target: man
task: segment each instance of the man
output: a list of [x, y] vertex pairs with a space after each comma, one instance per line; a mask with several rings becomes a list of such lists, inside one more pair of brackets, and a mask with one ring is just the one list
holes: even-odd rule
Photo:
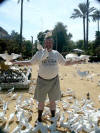
[[56, 108], [56, 104], [55, 101], [60, 100], [61, 96], [60, 86], [59, 81], [58, 68], [58, 64], [66, 65], [70, 65], [82, 62], [80, 61], [76, 61], [72, 62], [70, 61], [66, 61], [64, 58], [58, 51], [54, 50], [53, 49], [53, 41], [52, 37], [48, 36], [50, 37], [46, 37], [44, 41], [44, 49], [39, 50], [32, 58], [30, 61], [25, 61], [15, 62], [14, 64], [26, 65], [30, 65], [38, 63], [39, 65], [39, 69], [38, 73], [37, 84], [35, 90], [34, 99], [35, 99], [39, 102], [38, 107], [38, 122], [42, 122], [42, 114], [44, 109], [44, 105], [46, 98], [47, 94], [48, 95], [50, 103], [50, 105], [51, 117], [55, 117]]

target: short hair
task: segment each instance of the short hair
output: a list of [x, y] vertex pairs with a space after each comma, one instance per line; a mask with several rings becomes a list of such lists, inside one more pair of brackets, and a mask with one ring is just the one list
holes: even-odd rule
[[46, 40], [51, 40], [54, 45], [54, 41], [53, 37], [48, 37], [44, 39], [44, 43]]
[[54, 37], [50, 36], [44, 39], [45, 40], [53, 40], [53, 38]]
[[48, 31], [45, 35], [45, 39], [51, 39], [52, 37], [52, 30]]

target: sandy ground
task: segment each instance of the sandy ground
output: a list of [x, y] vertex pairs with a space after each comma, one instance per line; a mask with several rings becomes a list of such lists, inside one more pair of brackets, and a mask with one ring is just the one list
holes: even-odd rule
[[[59, 70], [60, 82], [61, 89], [62, 91], [68, 89], [66, 88], [71, 88], [74, 92], [76, 97], [78, 98], [76, 99], [81, 99], [82, 97], [86, 97], [86, 96], [89, 91], [91, 99], [94, 101], [95, 105], [95, 106], [99, 108], [100, 106], [100, 102], [98, 100], [98, 95], [100, 95], [100, 86], [98, 86], [98, 81], [100, 81], [100, 64], [91, 63], [93, 64], [87, 63], [89, 64], [81, 64], [69, 66], [59, 66]], [[80, 69], [80, 71], [89, 71], [89, 74], [92, 75], [92, 80], [89, 76], [88, 78], [84, 77], [82, 80], [80, 77], [77, 73], [77, 70]], [[33, 66], [33, 73], [32, 77], [35, 79], [36, 79], [38, 70], [37, 66]]]
[[[81, 100], [81, 98], [86, 98], [87, 96], [88, 91], [90, 95], [90, 97], [94, 103], [94, 107], [99, 108], [100, 108], [100, 101], [98, 99], [98, 95], [100, 95], [100, 85], [98, 85], [98, 81], [100, 81], [100, 62], [99, 64], [93, 63], [94, 64], [87, 63], [89, 64], [82, 64], [70, 66], [59, 66], [59, 72], [60, 82], [61, 90], [62, 92], [68, 90], [66, 89], [71, 88], [73, 90], [75, 97], [79, 100]], [[8, 106], [8, 110], [6, 111], [6, 115], [7, 119], [7, 121], [11, 112], [15, 112], [16, 100], [11, 100], [11, 97], [7, 97], [7, 91], [1, 91], [0, 93], [0, 97], [2, 97], [4, 101], [9, 102]], [[36, 101], [34, 101], [32, 110], [31, 108], [30, 111], [31, 113], [32, 111], [32, 118], [30, 118], [30, 122], [34, 127], [34, 123], [37, 117], [37, 105]], [[29, 94], [28, 91], [29, 90], [25, 90], [21, 89], [22, 90], [15, 90], [17, 91], [13, 92], [17, 94], [17, 98], [20, 94], [23, 94], [23, 101], [26, 98], [33, 98], [33, 94]], [[80, 77], [77, 73], [78, 68], [79, 69], [82, 71], [89, 71], [89, 74], [92, 75], [92, 80], [89, 76], [88, 78], [84, 77], [83, 79], [80, 79]], [[38, 70], [38, 66], [32, 66], [32, 80], [35, 87], [36, 84], [37, 74]], [[17, 126], [17, 121], [16, 117], [14, 117], [14, 121], [11, 123], [10, 124], [10, 128], [9, 133], [11, 133], [13, 129]], [[66, 133], [63, 128], [59, 130], [63, 133]], [[3, 128], [6, 124], [5, 122], [3, 125], [0, 121], [0, 124]], [[2, 112], [2, 104], [0, 107], [0, 112]]]

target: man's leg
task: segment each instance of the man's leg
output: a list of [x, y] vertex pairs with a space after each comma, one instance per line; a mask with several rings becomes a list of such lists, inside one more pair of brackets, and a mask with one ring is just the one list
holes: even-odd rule
[[38, 107], [38, 121], [41, 122], [42, 122], [42, 115], [44, 108], [44, 102], [39, 102]]
[[50, 105], [51, 117], [55, 117], [56, 108], [56, 104], [55, 101], [50, 101]]

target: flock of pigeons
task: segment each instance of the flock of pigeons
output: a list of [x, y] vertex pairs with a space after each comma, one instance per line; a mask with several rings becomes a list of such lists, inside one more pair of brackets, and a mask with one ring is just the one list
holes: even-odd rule
[[[50, 117], [49, 102], [48, 98], [46, 101], [46, 105], [44, 109], [43, 116], [43, 123], [40, 122], [35, 128], [32, 124], [30, 124], [32, 117], [37, 111], [37, 104], [35, 100], [34, 101], [33, 96], [35, 85], [32, 85], [29, 90], [29, 98], [25, 98], [23, 94], [20, 94], [18, 97], [18, 94], [14, 92], [14, 88], [10, 89], [6, 95], [5, 99], [2, 97], [0, 97], [0, 124], [4, 126], [3, 129], [5, 132], [12, 133], [38, 133], [39, 131], [42, 133], [62, 133], [60, 132], [69, 133], [79, 133], [83, 131], [87, 133], [100, 133], [100, 109], [96, 109], [93, 102], [89, 97], [87, 98], [82, 98], [80, 102], [77, 98], [76, 98], [73, 90], [69, 88], [66, 89], [66, 91], [62, 91], [62, 96], [61, 101], [58, 101], [57, 103], [56, 116], [51, 118]], [[6, 115], [12, 100], [16, 102], [14, 109], [12, 109], [12, 111], [9, 116], [7, 115]], [[14, 122], [18, 123], [17, 124], [17, 125], [11, 132], [10, 125]], [[5, 101], [6, 98], [9, 100]], [[53, 122], [52, 123], [52, 124], [49, 123]]]
[[[62, 133], [60, 132], [69, 133], [79, 133], [83, 131], [87, 133], [100, 133], [100, 109], [95, 109], [93, 101], [89, 98], [89, 94], [88, 93], [87, 98], [83, 98], [80, 102], [75, 96], [73, 90], [69, 88], [62, 92], [62, 96], [61, 101], [58, 101], [57, 106], [56, 112], [56, 116], [52, 118], [50, 118], [49, 102], [50, 101], [46, 100], [46, 107], [44, 108], [43, 117], [44, 122], [42, 124], [41, 122], [35, 127], [30, 123], [32, 119], [33, 114], [36, 113], [37, 108], [37, 104], [35, 100], [33, 98], [34, 91], [36, 83], [34, 81], [30, 81], [33, 82], [29, 89], [30, 98], [24, 98], [24, 95], [22, 94], [18, 96], [14, 91], [14, 87], [11, 89], [7, 91], [9, 92], [5, 95], [9, 100], [9, 101], [2, 98], [4, 97], [0, 97], [0, 121], [1, 127], [3, 124], [3, 129], [5, 132], [12, 133], [39, 133], [37, 132], [46, 133]], [[10, 61], [11, 60], [16, 59], [21, 56], [20, 55], [14, 54], [9, 55], [6, 53], [4, 54], [0, 54], [0, 58], [1, 57], [5, 60], [5, 64], [8, 65], [12, 65]], [[85, 59], [88, 60], [89, 56], [83, 55], [79, 57], [76, 55], [72, 54], [68, 54], [67, 56], [66, 54], [66, 60], [76, 61]], [[84, 77], [91, 76], [91, 77], [94, 75], [89, 75], [89, 71], [83, 71], [77, 70], [77, 74], [83, 79]], [[16, 105], [14, 109], [9, 116], [6, 115], [12, 100], [15, 100]], [[31, 72], [33, 72], [29, 68], [26, 74], [23, 73], [24, 81], [25, 85], [29, 81], [28, 77]], [[10, 127], [11, 123], [15, 122], [15, 116], [16, 118], [17, 126], [11, 131]], [[39, 43], [37, 46], [38, 50], [43, 50], [42, 46]], [[14, 70], [17, 67], [13, 67]], [[2, 88], [0, 88], [0, 91], [2, 91]], [[100, 101], [100, 95], [98, 98], [99, 98]], [[60, 130], [63, 129], [63, 131]]]

